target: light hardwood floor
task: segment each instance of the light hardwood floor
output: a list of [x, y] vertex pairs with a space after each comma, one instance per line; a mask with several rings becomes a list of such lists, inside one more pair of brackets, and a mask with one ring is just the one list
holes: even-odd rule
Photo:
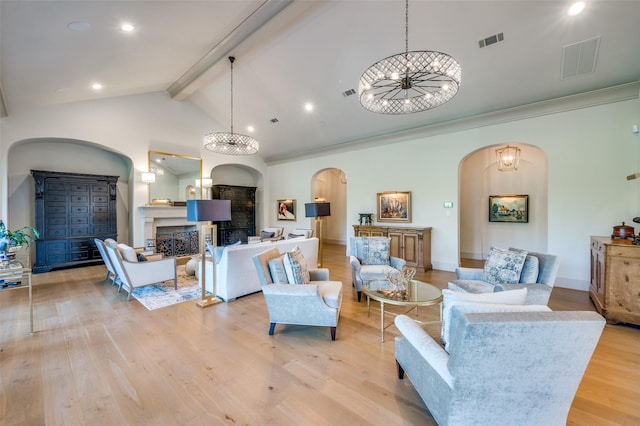
[[[326, 245], [324, 258], [333, 278], [344, 281], [343, 308], [335, 342], [331, 342], [328, 328], [277, 325], [275, 336], [268, 336], [268, 318], [262, 294], [254, 294], [229, 303], [203, 309], [191, 301], [150, 312], [103, 281], [105, 269], [102, 265], [34, 275], [35, 335], [28, 334], [27, 291], [0, 292], [0, 425], [298, 425], [435, 425], [409, 379], [397, 380], [393, 354], [395, 326], [388, 327], [385, 344], [379, 342], [379, 310], [375, 302], [368, 317], [365, 302], [356, 303], [344, 246]], [[569, 413], [568, 425], [640, 425], [640, 329], [631, 326], [607, 325]], [[593, 310], [587, 293], [557, 288], [552, 295], [550, 307], [556, 310]], [[453, 273], [431, 270], [415, 277], [444, 288]], [[429, 307], [420, 310], [423, 319], [437, 318], [437, 308]]]

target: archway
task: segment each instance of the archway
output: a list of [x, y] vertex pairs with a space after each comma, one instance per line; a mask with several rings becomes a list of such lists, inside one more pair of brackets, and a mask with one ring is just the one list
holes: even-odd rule
[[[483, 260], [492, 246], [503, 247], [517, 247], [534, 251], [546, 252], [548, 241], [548, 170], [546, 153], [534, 146], [520, 143], [514, 143], [522, 149], [519, 170], [507, 172], [498, 171], [495, 149], [506, 145], [506, 142], [476, 150], [462, 159], [459, 168], [459, 256], [461, 263], [463, 259]], [[489, 222], [489, 195], [518, 194], [529, 195], [528, 223], [511, 223]]]
[[313, 175], [311, 183], [311, 199], [323, 199], [331, 203], [331, 216], [325, 218], [326, 222], [324, 226], [324, 237], [326, 242], [345, 245], [347, 240], [346, 204], [347, 196], [347, 181], [345, 173], [341, 170], [336, 168], [329, 168], [318, 171]]

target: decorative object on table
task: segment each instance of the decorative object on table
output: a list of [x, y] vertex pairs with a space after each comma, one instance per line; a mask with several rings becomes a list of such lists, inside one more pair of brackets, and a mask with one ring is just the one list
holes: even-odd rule
[[319, 260], [318, 266], [323, 267], [323, 241], [324, 237], [323, 232], [323, 217], [331, 215], [330, 210], [330, 203], [328, 202], [317, 201], [312, 203], [305, 203], [305, 213], [306, 217], [315, 217], [315, 234], [319, 240], [319, 252], [318, 256]]
[[359, 213], [360, 218], [359, 219], [359, 224], [362, 225], [371, 225], [373, 222], [373, 213]]
[[491, 195], [489, 198], [489, 210], [488, 214], [489, 218], [489, 222], [501, 222], [524, 223], [528, 223], [529, 219], [528, 211], [529, 195]]
[[225, 132], [219, 132], [209, 133], [204, 136], [204, 145], [205, 149], [218, 153], [230, 155], [248, 155], [257, 153], [259, 149], [259, 145], [258, 141], [251, 137], [243, 134], [234, 133], [233, 120], [233, 64], [236, 57], [228, 56], [231, 66], [231, 130], [229, 133]]
[[387, 191], [389, 192], [377, 193], [378, 217], [378, 222], [411, 222], [411, 192]]
[[635, 231], [634, 227], [625, 224], [624, 220], [621, 225], [614, 226], [611, 237], [613, 239], [634, 239]]
[[15, 251], [21, 247], [27, 247], [41, 235], [39, 233], [34, 227], [26, 226], [14, 231], [10, 231], [6, 226], [2, 220], [0, 220], [0, 259], [4, 264], [8, 264], [15, 259]]
[[457, 94], [461, 81], [461, 67], [453, 57], [437, 51], [408, 51], [408, 0], [405, 1], [405, 51], [378, 61], [367, 69], [360, 78], [358, 91], [360, 102], [367, 110], [378, 113], [399, 115], [418, 112], [434, 108], [447, 102]]
[[396, 269], [389, 267], [385, 268], [384, 273], [385, 278], [392, 286], [387, 290], [381, 290], [381, 293], [388, 297], [399, 298], [406, 298], [406, 291], [408, 283], [412, 280], [416, 272], [415, 268], [404, 268], [401, 274], [398, 274]]
[[498, 149], [496, 149], [496, 153], [499, 171], [514, 171], [518, 170], [520, 158], [521, 149], [515, 146], [508, 145]]
[[[209, 224], [201, 225], [200, 240], [201, 266], [200, 277], [202, 285], [201, 300], [196, 304], [201, 307], [207, 307], [222, 302], [222, 300], [216, 297], [216, 266], [215, 249], [217, 238], [217, 225], [210, 222], [226, 221], [231, 220], [231, 200], [219, 200], [187, 200], [187, 220], [193, 222], [209, 222]], [[212, 254], [213, 276], [212, 274], [213, 290], [212, 295], [206, 296], [206, 267], [207, 237], [209, 237], [213, 248]]]
[[284, 199], [282, 200], [277, 200], [277, 216], [278, 220], [282, 220], [295, 221], [296, 219], [296, 200], [288, 199]]

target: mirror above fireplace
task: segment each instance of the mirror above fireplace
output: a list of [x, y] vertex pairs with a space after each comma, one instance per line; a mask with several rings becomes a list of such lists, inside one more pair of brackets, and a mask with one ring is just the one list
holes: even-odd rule
[[149, 171], [155, 174], [155, 182], [149, 185], [151, 203], [167, 200], [171, 202], [179, 201], [184, 202], [189, 199], [197, 199], [202, 197], [201, 187], [196, 187], [196, 179], [201, 179], [202, 173], [202, 162], [201, 158], [177, 154], [155, 151], [149, 151], [148, 159]]

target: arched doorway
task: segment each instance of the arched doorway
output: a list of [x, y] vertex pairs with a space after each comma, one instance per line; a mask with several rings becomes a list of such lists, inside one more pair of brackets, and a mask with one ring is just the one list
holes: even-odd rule
[[311, 199], [323, 199], [331, 203], [331, 216], [325, 218], [326, 222], [324, 226], [324, 237], [326, 242], [336, 244], [346, 244], [347, 238], [346, 206], [347, 194], [347, 181], [345, 173], [341, 170], [336, 168], [328, 168], [319, 171], [312, 176], [311, 187]]
[[[505, 145], [505, 142], [498, 145], [488, 146], [470, 153], [461, 162], [459, 168], [459, 260], [468, 259], [478, 260], [485, 259], [491, 246], [502, 247], [517, 247], [534, 251], [546, 252], [548, 241], [548, 170], [546, 153], [534, 146], [520, 143], [515, 143], [521, 150], [521, 158], [518, 170], [506, 172], [499, 171], [495, 150]], [[529, 203], [529, 219], [527, 223], [511, 223], [489, 222], [489, 196], [515, 194], [528, 195]]]

